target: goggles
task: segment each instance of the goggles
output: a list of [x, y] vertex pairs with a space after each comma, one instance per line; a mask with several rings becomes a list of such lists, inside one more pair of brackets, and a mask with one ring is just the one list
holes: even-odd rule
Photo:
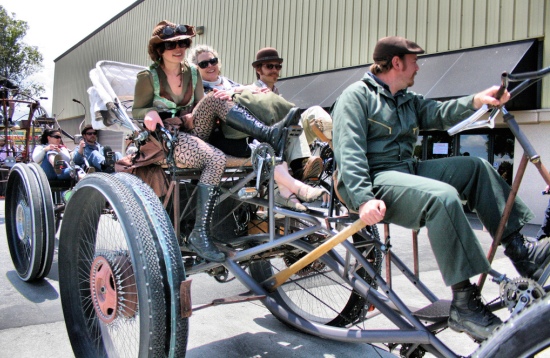
[[59, 135], [52, 135], [48, 136], [56, 139], [60, 139], [63, 138]]
[[188, 31], [189, 30], [187, 26], [183, 25], [178, 25], [174, 28], [169, 26], [164, 27], [164, 28], [160, 37], [162, 39], [168, 39], [175, 36], [180, 35], [186, 35]]
[[97, 132], [93, 131], [94, 132], [85, 132], [85, 135], [97, 135]]
[[206, 69], [209, 65], [209, 64], [213, 66], [217, 65], [219, 61], [217, 57], [215, 57], [208, 60], [205, 60], [198, 63], [198, 66], [202, 69]]

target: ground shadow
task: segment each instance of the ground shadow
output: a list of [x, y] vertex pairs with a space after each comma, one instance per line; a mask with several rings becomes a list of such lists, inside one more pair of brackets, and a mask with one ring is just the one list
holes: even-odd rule
[[51, 283], [46, 280], [42, 280], [35, 282], [30, 283], [22, 281], [14, 270], [6, 272], [6, 276], [14, 288], [23, 296], [30, 301], [36, 303], [41, 303], [41, 302], [57, 300], [59, 297], [57, 290]]

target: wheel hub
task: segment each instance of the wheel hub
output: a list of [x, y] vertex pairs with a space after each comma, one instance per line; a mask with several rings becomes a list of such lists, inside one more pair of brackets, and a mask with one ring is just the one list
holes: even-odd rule
[[117, 255], [112, 258], [108, 258], [100, 255], [95, 258], [91, 266], [90, 273], [90, 290], [94, 308], [100, 320], [107, 324], [112, 322], [118, 317], [132, 318], [136, 313], [138, 305], [136, 284], [130, 259], [124, 255]]
[[31, 213], [30, 212], [30, 208], [23, 202], [19, 202], [16, 208], [15, 221], [15, 225], [17, 236], [21, 241], [25, 241], [29, 237], [28, 233], [30, 232], [30, 225], [31, 221], [30, 218]]

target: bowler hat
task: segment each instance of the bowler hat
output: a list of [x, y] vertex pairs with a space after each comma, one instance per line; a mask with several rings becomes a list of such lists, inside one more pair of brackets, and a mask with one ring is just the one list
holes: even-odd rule
[[278, 53], [276, 49], [271, 47], [266, 47], [268, 48], [263, 48], [258, 51], [256, 55], [256, 59], [252, 64], [253, 67], [261, 63], [269, 61], [278, 61], [281, 63], [283, 62], [283, 58], [280, 58]]
[[391, 60], [395, 56], [400, 56], [406, 54], [423, 54], [424, 50], [420, 46], [414, 42], [406, 39], [402, 37], [394, 36], [386, 37], [379, 40], [375, 46], [373, 56], [374, 61], [378, 61]]
[[[156, 61], [159, 57], [155, 50], [156, 45], [165, 42], [170, 42], [177, 41], [194, 37], [196, 35], [194, 26], [186, 25], [178, 25], [173, 23], [166, 20], [163, 20], [156, 25], [152, 33], [152, 35], [149, 41], [148, 50], [149, 55], [152, 60]], [[169, 29], [173, 31], [165, 31], [166, 28], [171, 28]]]

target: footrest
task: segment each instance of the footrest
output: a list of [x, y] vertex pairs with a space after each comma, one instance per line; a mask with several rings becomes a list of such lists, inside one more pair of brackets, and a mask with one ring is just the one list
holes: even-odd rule
[[451, 300], [439, 300], [425, 307], [413, 312], [413, 315], [422, 320], [435, 322], [443, 320], [448, 318], [451, 304]]

